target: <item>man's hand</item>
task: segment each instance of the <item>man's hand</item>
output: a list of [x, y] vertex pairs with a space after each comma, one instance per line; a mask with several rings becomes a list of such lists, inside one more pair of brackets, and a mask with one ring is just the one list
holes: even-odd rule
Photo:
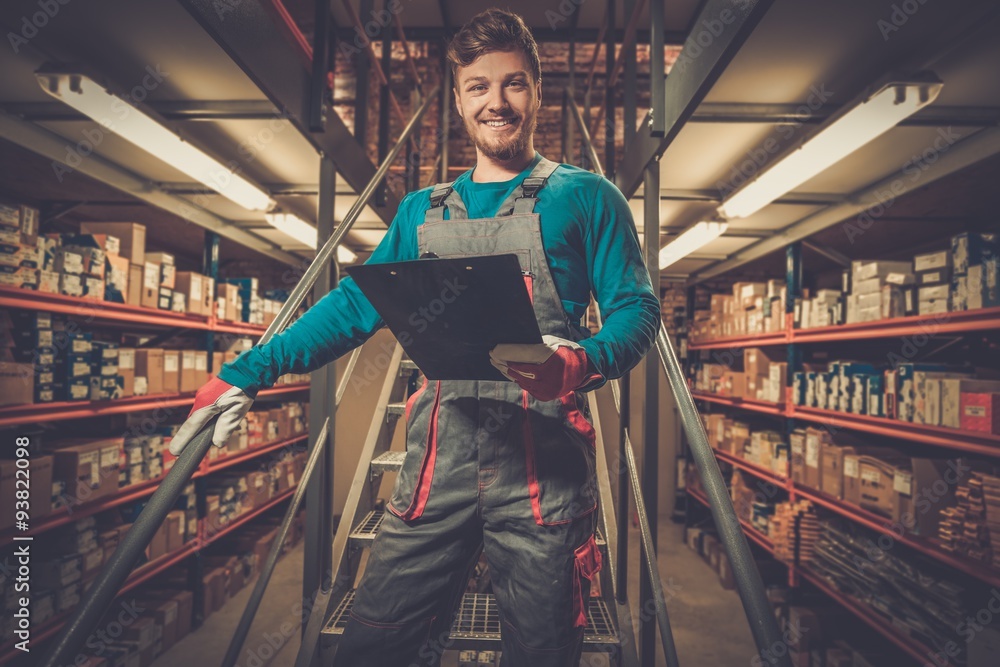
[[254, 401], [243, 390], [215, 377], [197, 391], [194, 404], [187, 418], [169, 444], [169, 452], [178, 457], [186, 445], [214, 416], [219, 415], [214, 427], [212, 438], [213, 444], [218, 447], [224, 446], [232, 432], [236, 429]]
[[541, 344], [499, 344], [490, 353], [491, 362], [504, 376], [513, 381], [537, 399], [543, 401], [555, 400], [579, 388], [588, 379], [588, 361], [585, 350], [577, 343], [553, 336], [545, 335]]

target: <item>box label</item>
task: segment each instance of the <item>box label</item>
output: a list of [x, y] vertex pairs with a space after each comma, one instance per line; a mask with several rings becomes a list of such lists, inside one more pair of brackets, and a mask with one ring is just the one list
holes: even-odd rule
[[986, 407], [984, 406], [967, 405], [964, 410], [964, 414], [969, 417], [984, 418], [986, 417]]
[[898, 493], [909, 496], [912, 495], [912, 474], [907, 471], [896, 470], [894, 474], [893, 485], [894, 490]]
[[852, 457], [845, 457], [843, 467], [843, 473], [845, 477], [856, 479], [859, 477], [859, 463], [857, 459]]
[[178, 354], [164, 354], [164, 372], [178, 372]]

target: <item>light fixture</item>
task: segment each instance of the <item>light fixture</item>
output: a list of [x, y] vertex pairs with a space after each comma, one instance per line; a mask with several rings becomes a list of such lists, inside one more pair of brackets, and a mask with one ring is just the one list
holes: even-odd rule
[[896, 82], [886, 84], [858, 104], [830, 119], [821, 130], [730, 197], [718, 209], [718, 214], [728, 219], [748, 217], [886, 132], [936, 99], [943, 84], [935, 78], [929, 76], [926, 81]]
[[266, 192], [235, 173], [231, 169], [192, 144], [187, 142], [153, 116], [135, 105], [136, 90], [148, 94], [149, 87], [137, 86], [132, 95], [118, 96], [86, 74], [48, 71], [44, 68], [35, 73], [37, 80], [45, 92], [87, 116], [104, 128], [116, 134], [237, 204], [251, 211], [268, 211], [275, 203]]
[[[278, 211], [265, 214], [266, 221], [276, 229], [314, 250], [317, 248], [317, 231], [315, 227], [294, 214]], [[357, 261], [357, 255], [348, 248], [342, 245], [337, 245], [337, 259], [340, 264], [349, 264]]]
[[727, 230], [728, 224], [722, 221], [702, 221], [688, 228], [660, 250], [659, 255], [659, 267], [661, 271], [706, 245], [720, 236]]

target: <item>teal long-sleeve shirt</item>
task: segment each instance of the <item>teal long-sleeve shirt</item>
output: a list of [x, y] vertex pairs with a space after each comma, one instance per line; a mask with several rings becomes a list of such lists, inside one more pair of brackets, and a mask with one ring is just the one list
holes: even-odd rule
[[[603, 328], [595, 335], [580, 341], [593, 367], [603, 377], [585, 388], [592, 389], [621, 376], [638, 363], [653, 342], [660, 322], [659, 304], [644, 265], [628, 203], [620, 191], [607, 179], [570, 165], [561, 164], [540, 192], [535, 211], [540, 214], [542, 242], [556, 289], [572, 322], [579, 322], [593, 293], [603, 318]], [[350, 276], [345, 278], [285, 331], [273, 337], [268, 344], [256, 346], [222, 368], [218, 377], [254, 396], [260, 388], [269, 387], [284, 373], [303, 373], [315, 370], [357, 347], [384, 325], [382, 320]], [[368, 262], [379, 263], [418, 259], [417, 227], [423, 223], [432, 187], [408, 194], [401, 202], [394, 220]], [[470, 218], [491, 217], [514, 188], [528, 175], [540, 158], [537, 152], [534, 161], [516, 177], [506, 182], [474, 183], [469, 170], [456, 179], [454, 187], [466, 205]]]

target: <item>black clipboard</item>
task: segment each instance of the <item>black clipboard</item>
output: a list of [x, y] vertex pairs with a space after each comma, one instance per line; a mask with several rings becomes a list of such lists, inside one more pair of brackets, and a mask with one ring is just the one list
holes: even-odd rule
[[490, 362], [489, 351], [499, 343], [542, 343], [541, 335], [517, 256], [513, 254], [454, 258], [433, 258], [411, 261], [353, 266], [346, 269], [411, 358], [429, 380], [507, 380]]

